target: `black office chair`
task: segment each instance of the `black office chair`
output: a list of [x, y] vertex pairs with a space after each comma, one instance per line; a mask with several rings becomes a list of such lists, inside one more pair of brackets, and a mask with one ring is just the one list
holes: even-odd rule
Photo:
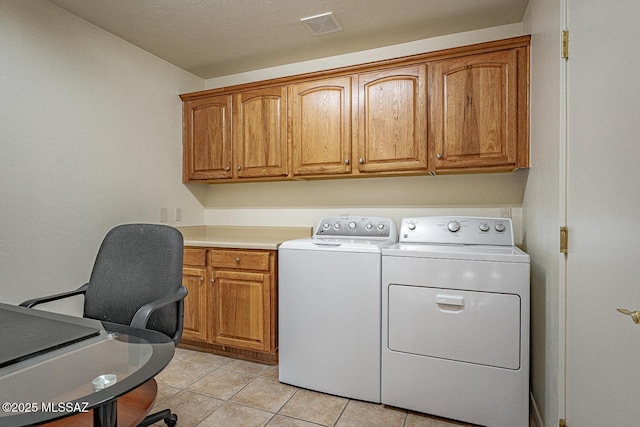
[[[30, 300], [23, 302], [20, 306], [31, 307], [40, 304], [78, 295], [84, 295], [84, 306], [83, 317], [145, 329], [153, 329], [171, 337], [176, 346], [182, 335], [183, 327], [184, 299], [188, 292], [182, 285], [183, 241], [181, 233], [173, 227], [163, 225], [143, 224], [127, 224], [115, 227], [107, 233], [98, 252], [91, 275], [90, 281], [76, 290]], [[148, 426], [163, 419], [168, 426], [174, 426], [177, 422], [177, 416], [166, 410], [147, 416], [139, 426]]]

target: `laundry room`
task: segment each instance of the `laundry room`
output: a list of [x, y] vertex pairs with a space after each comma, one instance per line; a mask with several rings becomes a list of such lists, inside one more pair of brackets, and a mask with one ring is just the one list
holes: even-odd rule
[[[255, 425], [364, 425], [379, 417], [387, 426], [454, 425], [499, 425], [513, 419], [534, 427], [632, 425], [640, 415], [634, 392], [638, 375], [634, 356], [640, 349], [633, 334], [640, 304], [634, 212], [640, 209], [637, 184], [638, 130], [634, 120], [640, 88], [634, 75], [640, 14], [634, 0], [617, 1], [615, 9], [596, 0], [482, 0], [475, 2], [327, 0], [239, 1], [0, 0], [0, 79], [3, 83], [0, 170], [0, 303], [17, 305], [34, 297], [68, 291], [88, 282], [102, 238], [116, 225], [148, 222], [178, 229], [184, 238], [183, 282], [188, 291], [183, 335], [170, 365], [157, 376], [157, 401], [176, 408], [181, 425], [234, 425], [232, 420], [255, 420]], [[334, 359], [322, 330], [312, 329], [308, 348], [296, 348], [287, 338], [307, 331], [280, 330], [280, 316], [292, 316], [278, 298], [307, 298], [303, 320], [316, 316], [350, 337], [336, 345], [335, 354], [359, 355], [362, 366], [380, 363], [373, 395], [349, 389], [326, 372], [295, 364], [279, 373], [279, 363], [308, 350], [326, 362]], [[372, 296], [379, 361], [357, 353], [354, 336], [367, 331], [347, 328], [358, 310], [316, 311], [319, 303], [357, 295], [341, 294], [336, 286], [366, 277], [366, 272], [334, 277], [347, 246], [372, 256], [381, 291]], [[334, 287], [298, 296], [280, 283], [282, 244], [301, 239], [326, 249], [327, 270], [296, 264], [295, 276], [312, 275], [316, 285], [331, 279]], [[448, 250], [424, 251], [407, 246], [434, 242], [421, 234], [431, 228], [453, 240], [437, 245], [494, 247], [479, 256], [455, 252], [460, 259], [442, 264]], [[429, 340], [448, 335], [439, 348], [404, 334], [411, 322], [440, 322], [440, 315], [461, 319], [464, 311], [474, 315], [469, 324], [452, 322], [437, 331], [423, 329]], [[438, 392], [415, 379], [413, 372], [427, 372], [440, 387], [475, 378], [454, 400], [438, 400]], [[84, 314], [81, 298], [49, 305], [50, 310], [75, 317]], [[432, 264], [454, 266], [435, 285], [413, 274], [430, 270]], [[530, 288], [505, 291], [504, 277], [522, 277], [526, 263]], [[477, 327], [473, 350], [459, 344], [470, 323]], [[402, 310], [416, 301], [427, 301], [439, 311]], [[499, 334], [483, 337], [482, 321], [494, 325]], [[496, 240], [466, 242], [470, 230], [476, 239], [492, 235]], [[424, 366], [415, 355], [428, 356], [435, 362]], [[465, 269], [474, 261], [488, 265], [477, 270]], [[501, 391], [473, 400], [489, 388]], [[414, 402], [409, 390], [426, 398]], [[492, 285], [475, 285], [472, 276]], [[267, 404], [255, 396], [273, 397]]]

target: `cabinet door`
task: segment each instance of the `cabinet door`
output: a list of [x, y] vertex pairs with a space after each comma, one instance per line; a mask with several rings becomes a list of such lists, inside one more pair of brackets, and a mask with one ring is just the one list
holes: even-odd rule
[[357, 159], [359, 172], [379, 172], [418, 171], [427, 169], [426, 122], [426, 64], [407, 67], [383, 70], [359, 75], [358, 92], [359, 105], [358, 110], [358, 148]]
[[312, 175], [342, 174], [351, 172], [351, 76], [293, 84], [291, 88], [291, 112], [293, 168], [293, 174], [297, 176]]
[[183, 181], [218, 179], [228, 178], [232, 177], [231, 112], [231, 96], [220, 96], [183, 102]]
[[233, 140], [235, 155], [235, 173], [238, 178], [283, 177], [288, 176], [288, 168], [286, 98], [286, 86], [281, 86], [234, 94], [234, 132]]
[[516, 168], [518, 156], [518, 136], [528, 138], [524, 129], [519, 130], [519, 114], [527, 115], [526, 94], [519, 93], [518, 62], [518, 51], [514, 49], [467, 56], [439, 61], [430, 66], [430, 86], [433, 92], [430, 101], [430, 125], [431, 134], [430, 145], [436, 170], [448, 169], [505, 167], [510, 170]]
[[207, 291], [207, 282], [206, 280], [207, 272], [206, 268], [199, 268], [183, 267], [183, 285], [187, 288], [188, 294], [184, 301], [184, 317], [183, 338], [197, 341], [206, 342], [207, 338], [207, 326], [208, 322], [207, 315], [208, 310]]
[[271, 298], [271, 274], [228, 270], [213, 270], [212, 312], [215, 318], [213, 322], [213, 336], [209, 338], [213, 343], [251, 350], [262, 351], [269, 351], [272, 346], [270, 338]]

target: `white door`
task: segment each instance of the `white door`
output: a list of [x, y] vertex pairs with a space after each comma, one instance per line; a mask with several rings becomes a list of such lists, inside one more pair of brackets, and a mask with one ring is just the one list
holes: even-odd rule
[[640, 311], [640, 2], [636, 0], [568, 0], [568, 27], [570, 31], [570, 48], [568, 64], [567, 224], [569, 228], [569, 253], [567, 257], [566, 390], [566, 419], [568, 427], [610, 426], [640, 426], [640, 327], [615, 310], [621, 307]]

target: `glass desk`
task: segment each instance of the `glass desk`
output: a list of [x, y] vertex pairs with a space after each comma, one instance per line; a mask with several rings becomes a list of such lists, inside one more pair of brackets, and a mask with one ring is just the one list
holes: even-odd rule
[[[170, 338], [158, 332], [133, 328], [117, 324], [64, 315], [0, 303], [0, 310], [16, 311], [48, 319], [87, 326], [99, 329], [99, 335], [22, 360], [0, 368], [0, 426], [22, 426], [35, 425], [94, 409], [94, 425], [103, 427], [116, 425], [117, 398], [136, 388], [158, 374], [171, 360], [175, 350], [173, 342]], [[11, 346], [12, 333], [0, 327], [0, 346]], [[106, 375], [115, 375], [117, 379], [110, 386], [99, 379], [114, 379]]]

